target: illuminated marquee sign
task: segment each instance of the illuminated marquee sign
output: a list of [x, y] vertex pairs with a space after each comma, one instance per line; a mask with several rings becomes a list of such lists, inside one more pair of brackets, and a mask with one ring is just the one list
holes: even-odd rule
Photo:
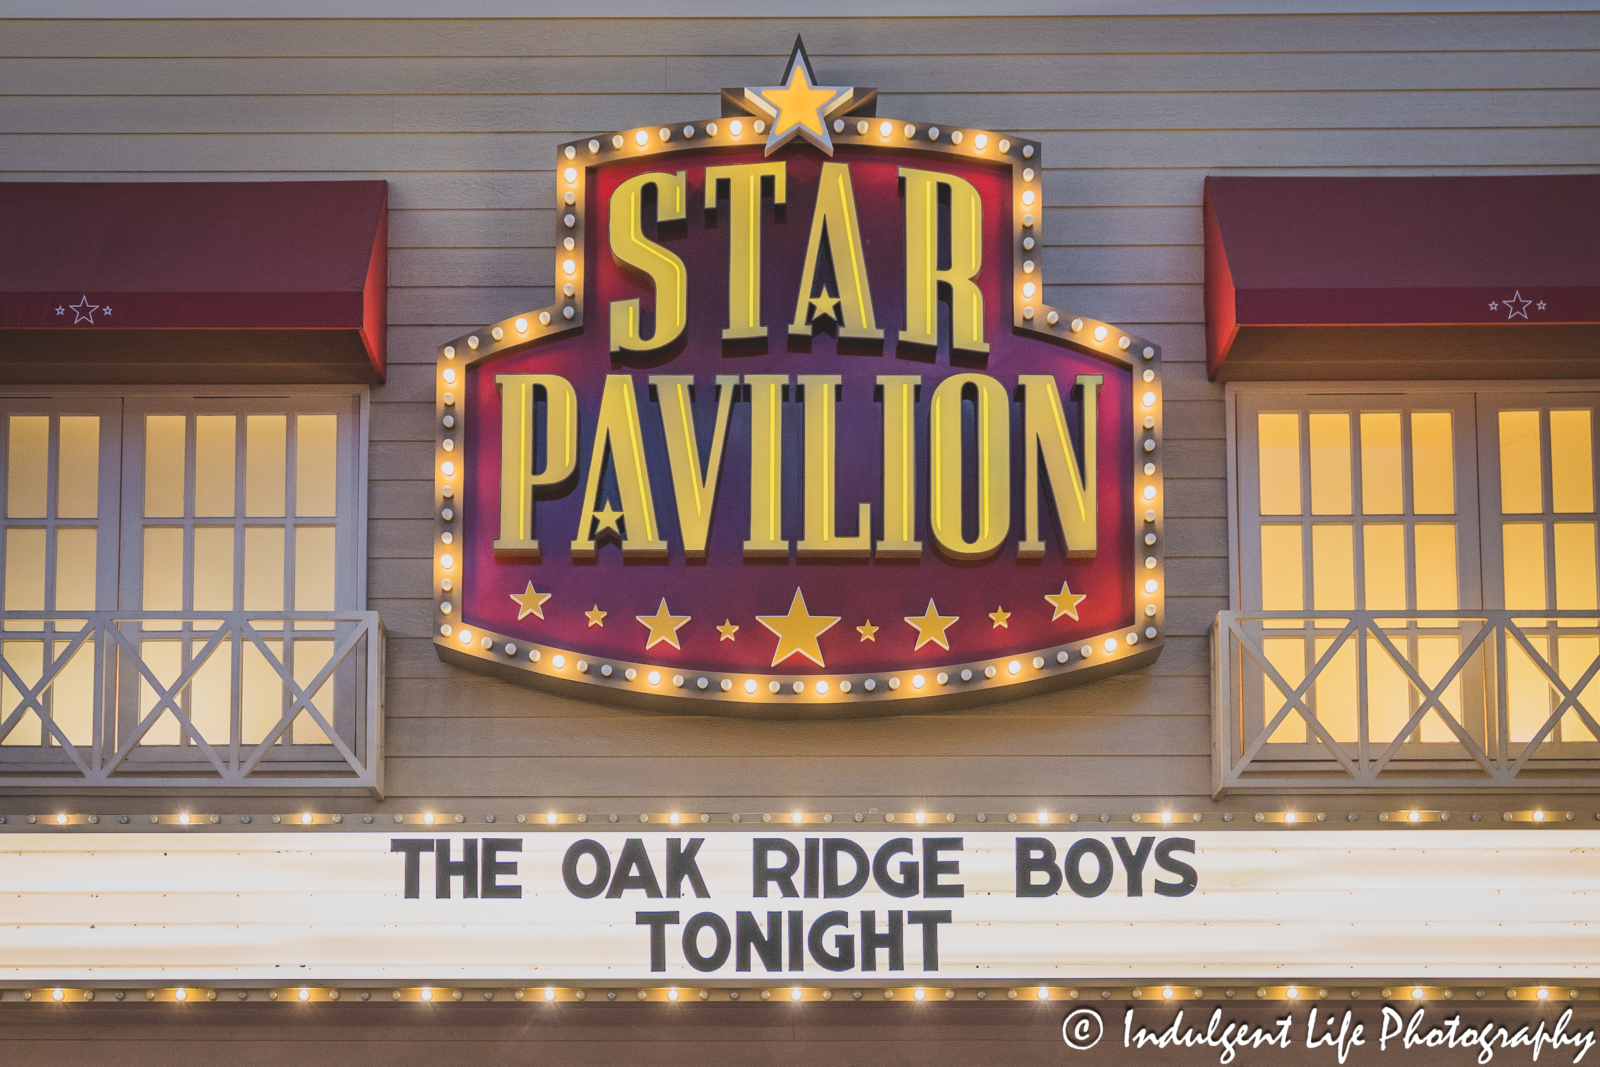
[[1040, 144], [1019, 137], [877, 117], [875, 91], [819, 84], [799, 42], [779, 85], [727, 92], [721, 118], [628, 130], [561, 145], [556, 162], [556, 303], [485, 326], [438, 350], [434, 639], [442, 657], [472, 667], [601, 687], [625, 700], [658, 696], [731, 711], [742, 705], [892, 706], [904, 701], [988, 699], [1152, 662], [1163, 642], [1160, 356], [1157, 346], [1109, 324], [1044, 303]]

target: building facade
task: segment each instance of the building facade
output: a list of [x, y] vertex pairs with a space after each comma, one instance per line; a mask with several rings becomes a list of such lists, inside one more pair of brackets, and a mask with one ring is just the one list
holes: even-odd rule
[[0, 55], [0, 401], [6, 421], [0, 765], [0, 1016], [17, 1063], [204, 1059], [521, 1062], [531, 1055], [717, 1061], [1169, 1060], [1583, 1057], [1600, 1014], [1590, 919], [1600, 776], [1600, 591], [1593, 428], [1600, 363], [1600, 15], [1580, 10], [1234, 13], [1177, 14], [603, 14], [599, 17], [7, 18]]

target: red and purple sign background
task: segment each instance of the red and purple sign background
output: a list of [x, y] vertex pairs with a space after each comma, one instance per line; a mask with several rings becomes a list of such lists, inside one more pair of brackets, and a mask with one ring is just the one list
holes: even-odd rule
[[[1134, 621], [1131, 374], [1127, 369], [1013, 329], [1010, 168], [922, 154], [840, 147], [833, 159], [850, 166], [880, 344], [838, 340], [823, 331], [810, 340], [789, 338], [823, 156], [797, 143], [771, 157], [787, 160], [787, 205], [763, 202], [762, 289], [766, 342], [722, 342], [728, 315], [729, 220], [725, 197], [717, 213], [705, 212], [705, 166], [762, 161], [760, 149], [676, 154], [593, 168], [588, 179], [586, 325], [581, 331], [475, 365], [467, 372], [462, 623], [590, 654], [711, 670], [768, 672], [777, 639], [755, 616], [785, 614], [798, 586], [811, 614], [842, 617], [820, 640], [828, 672], [853, 672], [954, 663], [1029, 652], [1130, 625]], [[706, 556], [694, 562], [685, 558], [659, 412], [647, 384], [651, 373], [695, 376], [693, 415], [703, 464], [717, 411], [716, 374], [839, 374], [844, 381], [837, 408], [837, 530], [854, 535], [858, 501], [872, 503], [874, 542], [882, 535], [882, 405], [873, 398], [878, 374], [921, 375], [915, 414], [917, 537], [925, 545], [920, 560], [745, 560], [741, 545], [749, 534], [750, 406], [733, 407]], [[928, 406], [934, 389], [947, 375], [975, 371], [992, 375], [1011, 393], [1011, 529], [998, 554], [979, 564], [950, 560], [935, 548], [928, 529]], [[986, 358], [897, 343], [904, 320], [904, 203], [898, 187], [898, 166], [946, 171], [970, 181], [982, 195]], [[1017, 559], [1023, 526], [1021, 405], [1014, 400], [1018, 374], [1054, 374], [1081, 463], [1081, 406], [1072, 393], [1076, 374], [1105, 375], [1098, 411], [1099, 541], [1095, 557], [1067, 560], [1046, 489], [1040, 495], [1044, 559]], [[501, 413], [493, 376], [507, 373], [555, 373], [573, 382], [580, 404], [579, 472], [564, 494], [537, 500], [534, 529], [543, 557], [499, 556], [491, 548], [498, 533]], [[609, 304], [632, 296], [653, 307], [653, 290], [611, 258], [607, 238], [609, 197], [621, 182], [640, 172], [687, 170], [687, 221], [657, 227], [647, 206], [646, 236], [677, 254], [688, 266], [688, 325], [680, 342], [634, 359], [609, 354]], [[667, 560], [625, 560], [616, 539], [601, 540], [593, 560], [574, 559], [568, 547], [580, 524], [595, 418], [606, 374], [632, 374], [660, 535], [670, 544]], [[792, 387], [783, 414], [783, 535], [797, 543], [803, 532], [803, 409]], [[654, 614], [663, 597], [673, 614], [692, 617], [678, 632], [681, 651], [663, 642], [645, 652], [646, 629], [634, 616]], [[941, 614], [961, 616], [946, 632], [950, 651], [930, 642], [913, 653], [917, 631], [902, 619], [923, 614], [931, 597]], [[1064, 579], [1080, 594], [1079, 620], [1053, 619], [1045, 594], [1058, 592]], [[545, 594], [544, 616], [519, 620], [511, 596], [530, 582]], [[970, 537], [976, 456], [970, 412], [966, 428]], [[803, 675], [823, 670], [795, 654], [775, 669]], [[595, 605], [608, 612], [603, 627], [591, 627], [584, 613]], [[734, 641], [723, 641], [716, 627], [728, 619], [740, 627]], [[1001, 607], [1012, 613], [1005, 628], [995, 628], [988, 614]], [[855, 628], [868, 620], [881, 628], [865, 642]], [[621, 506], [608, 475], [600, 497]]]

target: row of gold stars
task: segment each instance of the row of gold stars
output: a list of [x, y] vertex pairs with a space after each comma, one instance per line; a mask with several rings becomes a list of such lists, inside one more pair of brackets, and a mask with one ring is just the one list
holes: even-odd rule
[[[797, 588], [785, 616], [757, 616], [757, 621], [779, 638], [771, 666], [775, 666], [797, 653], [819, 666], [825, 666], [819, 638], [843, 618], [810, 614], [801, 590]], [[655, 614], [635, 616], [637, 621], [648, 628], [645, 650], [664, 642], [681, 651], [678, 632], [692, 617], [673, 615], [662, 597]], [[918, 633], [913, 652], [932, 642], [949, 651], [947, 631], [961, 617], [941, 615], [931, 597], [923, 615], [902, 617]], [[554, 594], [537, 592], [530, 580], [524, 592], [508, 594], [519, 607], [518, 622], [530, 615], [544, 620], [543, 606]], [[1065, 580], [1059, 592], [1043, 596], [1053, 606], [1052, 622], [1065, 615], [1076, 621], [1079, 617], [1077, 608], [1087, 595], [1073, 593]], [[988, 614], [993, 628], [1009, 628], [1011, 613], [1001, 605]], [[874, 641], [880, 628], [869, 619], [856, 628], [862, 642]], [[721, 641], [734, 641], [740, 628], [729, 619], [717, 627]], [[603, 626], [608, 613], [596, 605], [585, 613], [590, 627]]]

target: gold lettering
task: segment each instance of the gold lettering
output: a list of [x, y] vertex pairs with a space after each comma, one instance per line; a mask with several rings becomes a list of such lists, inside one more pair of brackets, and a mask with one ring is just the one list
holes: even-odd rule
[[593, 557], [596, 546], [590, 532], [604, 473], [608, 451], [621, 502], [622, 549], [625, 558], [658, 558], [667, 554], [667, 543], [659, 537], [632, 378], [626, 374], [607, 375], [597, 420], [577, 533], [570, 546], [574, 557]]
[[716, 211], [719, 184], [725, 180], [729, 185], [730, 221], [729, 288], [729, 325], [721, 332], [724, 340], [764, 338], [768, 331], [761, 321], [761, 250], [762, 180], [770, 178], [773, 184], [773, 203], [786, 203], [786, 162], [776, 162], [707, 167], [705, 173], [705, 207], [708, 212]]
[[842, 338], [881, 339], [884, 333], [876, 327], [858, 219], [848, 165], [828, 161], [823, 166], [794, 316], [789, 328], [791, 336], [810, 337], [814, 327], [806, 321], [816, 286], [819, 255], [823, 233], [827, 234], [839, 307], [833, 316], [838, 324], [838, 336]]
[[650, 351], [669, 345], [681, 335], [686, 323], [687, 274], [682, 260], [669, 250], [647, 239], [642, 230], [644, 190], [651, 185], [657, 189], [657, 223], [685, 219], [686, 175], [682, 170], [675, 175], [663, 172], [640, 174], [623, 182], [611, 196], [609, 232], [611, 254], [621, 264], [649, 276], [655, 290], [655, 321], [652, 336], [642, 337], [641, 300], [634, 298], [610, 303], [610, 351]]
[[[984, 339], [984, 306], [982, 292], [975, 280], [982, 261], [982, 203], [978, 191], [966, 180], [950, 174], [904, 167], [898, 170], [904, 186], [906, 218], [906, 328], [897, 335], [902, 342], [931, 346], [938, 345], [938, 285], [945, 284], [950, 291], [952, 349], [985, 354], [990, 350]], [[938, 186], [949, 189], [950, 209], [950, 269], [937, 269], [938, 243]]]
[[1078, 375], [1075, 382], [1083, 389], [1083, 471], [1080, 477], [1077, 455], [1067, 428], [1055, 378], [1049, 375], [1020, 375], [1018, 381], [1023, 393], [1024, 419], [1023, 449], [1025, 457], [1024, 502], [1024, 537], [1018, 547], [1019, 559], [1041, 558], [1045, 549], [1040, 533], [1039, 500], [1039, 459], [1043, 456], [1045, 474], [1049, 481], [1052, 501], [1069, 557], [1093, 556], [1097, 550], [1097, 408], [1099, 391], [1104, 380], [1102, 375]]
[[693, 376], [652, 375], [649, 380], [655, 388], [663, 424], [680, 528], [686, 558], [704, 558], [725, 445], [727, 428], [740, 379], [735, 375], [719, 375], [715, 378], [718, 404], [709, 456], [702, 472], [690, 395]]
[[797, 381], [804, 393], [805, 436], [804, 441], [804, 536], [796, 548], [801, 557], [867, 557], [871, 542], [871, 504], [863, 502], [858, 505], [857, 535], [841, 537], [837, 532], [836, 514], [836, 398], [842, 379], [841, 375], [799, 375]]
[[[502, 420], [500, 536], [493, 543], [493, 550], [539, 555], [539, 543], [533, 536], [534, 489], [556, 486], [566, 481], [575, 471], [578, 442], [577, 398], [572, 384], [557, 375], [504, 375], [494, 377], [501, 394]], [[536, 393], [544, 391], [546, 464], [543, 471], [533, 471], [537, 450]]]
[[788, 557], [790, 543], [782, 538], [782, 448], [783, 392], [789, 383], [789, 375], [746, 375], [743, 380], [750, 391], [751, 425], [750, 533], [742, 548], [745, 558]]
[[914, 559], [921, 556], [923, 545], [915, 537], [915, 472], [914, 407], [920, 375], [879, 375], [877, 379], [883, 407], [883, 538], [875, 544], [876, 557], [890, 559]]
[[[983, 559], [997, 551], [1008, 531], [1010, 515], [1009, 483], [1009, 399], [1003, 386], [989, 375], [969, 373], [949, 376], [935, 389], [930, 408], [930, 530], [936, 546], [952, 558], [967, 560]], [[977, 443], [977, 533], [974, 541], [965, 541], [963, 525], [963, 393], [970, 387], [975, 391]]]

